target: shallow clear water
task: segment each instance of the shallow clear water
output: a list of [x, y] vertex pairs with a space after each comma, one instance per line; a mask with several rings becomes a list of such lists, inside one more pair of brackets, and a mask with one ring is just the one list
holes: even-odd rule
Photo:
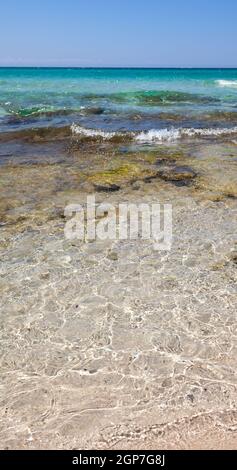
[[[0, 69], [1, 130], [0, 135], [0, 259], [0, 330], [1, 352], [0, 447], [6, 449], [141, 449], [146, 448], [198, 449], [235, 448], [237, 440], [236, 382], [237, 245], [236, 241], [237, 179], [237, 119], [237, 70], [124, 70]], [[65, 206], [75, 204], [85, 207], [88, 195], [96, 194], [96, 203], [111, 203], [118, 210], [120, 204], [173, 204], [173, 241], [171, 252], [154, 251], [152, 241], [143, 239], [141, 229], [137, 239], [119, 240], [96, 240], [89, 243], [65, 240]], [[118, 130], [122, 135], [122, 144], [118, 137]], [[168, 143], [171, 137], [179, 142]], [[160, 138], [164, 145], [155, 145]], [[90, 141], [77, 139], [81, 135]], [[104, 223], [100, 216], [95, 222]], [[116, 140], [108, 141], [115, 133]]]
[[234, 128], [237, 123], [237, 69], [112, 69], [12, 68], [0, 68], [0, 132], [38, 126], [55, 126], [76, 124], [90, 128], [114, 131], [148, 131], [152, 129], [195, 128], [215, 129], [220, 128]]

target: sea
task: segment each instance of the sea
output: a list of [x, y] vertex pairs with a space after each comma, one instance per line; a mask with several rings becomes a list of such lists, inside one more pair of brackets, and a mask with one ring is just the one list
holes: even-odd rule
[[234, 138], [237, 133], [237, 69], [219, 69], [113, 68], [0, 68], [0, 133], [5, 133], [31, 130], [37, 128], [67, 128], [70, 133], [87, 137], [101, 137], [106, 140], [117, 135], [130, 135], [139, 142], [158, 143], [183, 139], [208, 138], [217, 139], [227, 135]]

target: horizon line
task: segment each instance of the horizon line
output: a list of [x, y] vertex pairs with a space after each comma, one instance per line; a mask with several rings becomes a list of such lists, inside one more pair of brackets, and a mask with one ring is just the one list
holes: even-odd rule
[[72, 65], [73, 66], [67, 65], [1, 65], [0, 63], [0, 68], [14, 69], [19, 68], [29, 69], [31, 68], [40, 69], [38, 68], [53, 69], [180, 69], [178, 70], [187, 69], [193, 70], [198, 69], [208, 69], [212, 70], [221, 69], [237, 69], [237, 65], [235, 66], [111, 66], [95, 66], [97, 65], [86, 66], [80, 65], [76, 66]]

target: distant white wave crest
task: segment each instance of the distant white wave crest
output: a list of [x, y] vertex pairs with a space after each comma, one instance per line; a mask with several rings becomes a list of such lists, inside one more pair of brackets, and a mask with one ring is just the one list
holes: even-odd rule
[[161, 130], [153, 129], [148, 131], [144, 131], [140, 133], [128, 132], [109, 132], [101, 130], [90, 129], [74, 124], [71, 126], [71, 130], [74, 135], [90, 138], [101, 138], [104, 140], [110, 140], [117, 137], [127, 138], [137, 140], [135, 141], [143, 143], [156, 142], [170, 142], [175, 141], [182, 138], [189, 137], [187, 138], [196, 137], [215, 137], [228, 135], [237, 134], [237, 127], [227, 128], [204, 128], [200, 129], [194, 128], [181, 128], [159, 129]]
[[237, 126], [232, 128], [208, 128], [204, 129], [186, 128], [180, 128], [176, 129], [174, 128], [170, 129], [152, 130], [145, 132], [140, 133], [136, 136], [136, 140], [142, 142], [171, 142], [182, 138], [183, 137], [190, 137], [201, 136], [205, 137], [212, 136], [221, 136], [233, 134], [237, 133]]
[[222, 87], [237, 88], [237, 80], [217, 80], [216, 83], [220, 86]]

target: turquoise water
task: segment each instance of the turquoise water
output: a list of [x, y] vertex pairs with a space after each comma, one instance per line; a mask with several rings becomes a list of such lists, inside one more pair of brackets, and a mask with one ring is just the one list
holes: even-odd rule
[[190, 129], [232, 129], [237, 125], [237, 69], [77, 69], [69, 68], [65, 69], [41, 68], [0, 68], [0, 131], [4, 132], [41, 126], [69, 126], [73, 123], [81, 127], [92, 129], [100, 129], [106, 131], [148, 131], [154, 129]]

